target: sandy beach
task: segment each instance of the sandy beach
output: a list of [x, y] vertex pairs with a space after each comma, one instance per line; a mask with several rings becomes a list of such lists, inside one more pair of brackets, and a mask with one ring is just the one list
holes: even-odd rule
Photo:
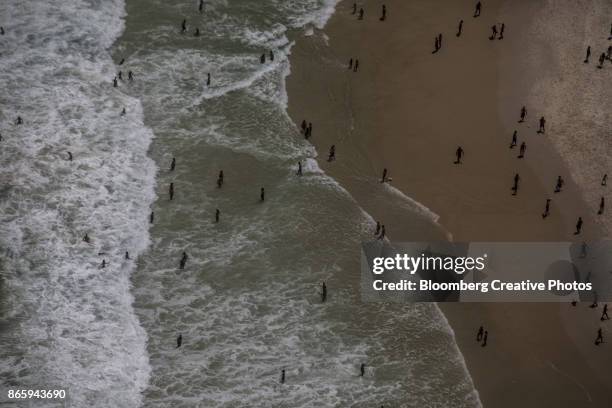
[[[380, 196], [386, 187], [378, 182], [385, 167], [389, 170], [393, 186], [439, 215], [438, 224], [457, 241], [564, 241], [600, 238], [606, 234], [594, 218], [593, 203], [585, 203], [565, 162], [551, 142], [555, 130], [549, 118], [546, 134], [537, 134], [538, 119], [549, 111], [546, 106], [528, 105], [528, 96], [541, 72], [530, 71], [536, 64], [527, 64], [521, 51], [527, 41], [529, 19], [541, 6], [522, 1], [511, 6], [501, 1], [485, 1], [481, 17], [472, 18], [474, 1], [416, 2], [387, 2], [388, 14], [386, 21], [380, 21], [381, 1], [359, 2], [365, 12], [363, 21], [351, 13], [352, 2], [342, 1], [325, 29], [298, 39], [291, 55], [291, 74], [288, 79], [289, 113], [298, 125], [303, 119], [314, 124], [311, 140], [319, 153], [319, 165], [346, 188], [364, 209], [387, 227], [387, 235], [394, 241], [424, 239], [419, 228], [401, 221], [401, 212]], [[594, 310], [583, 304], [441, 304], [454, 332], [484, 407], [514, 407], [607, 406], [612, 396], [610, 367], [612, 356], [606, 346], [593, 346], [602, 306]], [[489, 330], [490, 342], [484, 349], [475, 340], [476, 330], [481, 323]], [[502, 41], [488, 39], [492, 25], [504, 22], [508, 28]], [[518, 143], [527, 142], [525, 158], [517, 158], [519, 148], [509, 149], [513, 131], [518, 130]], [[442, 50], [432, 55], [434, 36], [443, 32]], [[510, 194], [514, 174], [520, 174], [520, 185], [517, 196]], [[567, 181], [561, 193], [554, 193], [555, 179], [560, 175]], [[456, 147], [460, 146], [466, 151], [462, 164], [454, 164]], [[552, 198], [551, 213], [545, 220], [541, 216], [547, 198]], [[578, 216], [585, 221], [579, 238], [573, 233]], [[525, 123], [517, 123], [522, 105], [527, 105], [528, 113]], [[327, 162], [327, 151], [335, 144], [337, 161]], [[359, 59], [358, 71], [348, 69], [349, 59]], [[460, 18], [464, 20], [462, 36], [455, 35]], [[550, 49], [542, 49], [543, 59]], [[604, 334], [610, 330], [602, 323]]]

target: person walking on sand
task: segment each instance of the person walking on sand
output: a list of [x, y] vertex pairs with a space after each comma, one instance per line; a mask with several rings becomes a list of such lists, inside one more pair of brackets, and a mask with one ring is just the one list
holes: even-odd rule
[[494, 26], [491, 26], [492, 33], [490, 37], [489, 36], [489, 40], [495, 40], [497, 36], [497, 29], [496, 25], [492, 25]]
[[169, 188], [169, 198], [172, 202], [174, 195], [174, 184], [172, 183], [170, 183]]
[[482, 345], [480, 346], [485, 347], [486, 347], [488, 338], [488, 331], [485, 331], [484, 333]]
[[348, 66], [349, 71], [350, 70], [352, 70], [353, 64], [353, 58], [350, 58]]
[[170, 167], [170, 172], [173, 172], [175, 170], [176, 162], [176, 158], [174, 157], [173, 156]]
[[519, 174], [517, 172], [514, 177], [514, 180], [512, 189], [513, 193], [512, 195], [517, 195], [520, 178]]
[[546, 121], [544, 117], [545, 116], [542, 116], [539, 121], [539, 129], [537, 133], [539, 133], [541, 134], [545, 133], [545, 127]]
[[380, 21], [385, 21], [386, 19], [386, 5], [383, 4], [382, 7], [382, 14], [380, 18]]
[[601, 197], [598, 213], [598, 215], [602, 215], [604, 212], [605, 205], [605, 201], [604, 197]]
[[177, 345], [176, 348], [180, 348], [182, 344], [182, 334], [179, 334], [176, 340]]
[[589, 63], [589, 59], [591, 54], [591, 48], [592, 47], [588, 46], [586, 52], [586, 56], [583, 62], [585, 63]]
[[484, 332], [484, 327], [482, 326], [480, 326], [478, 332], [477, 331], [476, 341], [479, 342], [482, 340]]
[[456, 162], [455, 160], [454, 164], [461, 164], [462, 156], [463, 158], [464, 151], [461, 146], [458, 146], [457, 150], [456, 148]]
[[526, 107], [524, 106], [521, 108], [520, 117], [519, 123], [523, 123], [525, 120], [527, 113]]
[[437, 53], [439, 51], [440, 47], [439, 40], [438, 36], [435, 37], [435, 41], [434, 50], [433, 49], [432, 54]]
[[505, 24], [503, 23], [502, 22], [500, 29], [499, 36], [498, 40], [502, 40], [504, 37]]
[[326, 300], [327, 294], [327, 290], [325, 282], [323, 280], [321, 288], [321, 300], [323, 304]]
[[551, 199], [547, 199], [546, 201], [544, 213], [542, 214], [542, 218], [546, 218], [549, 215], [550, 211], [550, 207]]
[[564, 179], [560, 176], [558, 176], [554, 192], [557, 193], [561, 192], [564, 184]]
[[298, 161], [298, 169], [296, 174], [298, 175], [296, 176], [302, 176], [302, 165], [301, 161]]
[[352, 9], [352, 13], [353, 15], [357, 13], [357, 3], [355, 2], [354, 1]]
[[603, 329], [599, 328], [597, 333], [597, 337], [595, 341], [595, 345], [599, 345], [599, 344], [603, 343], [603, 339], [602, 330]]
[[378, 236], [381, 230], [381, 225], [379, 221], [377, 221], [376, 224], [375, 234], [373, 235]]
[[438, 38], [438, 43], [440, 50], [442, 46], [442, 33], [439, 33]]
[[607, 184], [607, 178], [608, 178], [607, 174], [603, 174], [605, 175], [603, 176], [601, 182], [601, 186], [606, 186]]
[[612, 40], [612, 25], [611, 23], [610, 30], [610, 34], [608, 38], [608, 40]]
[[312, 127], [313, 127], [311, 122], [309, 122], [308, 127], [308, 137], [311, 137], [312, 135]]
[[354, 67], [353, 68], [353, 72], [357, 72], [359, 67], [359, 59], [355, 59]]
[[512, 149], [517, 145], [517, 132], [516, 129], [513, 133], [512, 139], [509, 148]]
[[179, 269], [182, 270], [184, 269], [187, 261], [188, 257], [185, 251], [183, 251], [181, 259], [179, 265]]
[[602, 313], [600, 320], [602, 321], [607, 320], [609, 320], [609, 317], [607, 312], [608, 308], [608, 304], [604, 304], [604, 305]]
[[523, 158], [526, 150], [526, 143], [524, 142], [523, 141], [521, 145], [520, 145], [518, 158]]
[[480, 1], [478, 1], [475, 7], [475, 9], [473, 17], [475, 18], [480, 16], [481, 12], [481, 8], [482, 6]]
[[186, 19], [184, 19], [181, 24], [181, 33], [185, 33], [187, 29], [186, 24]]
[[220, 170], [217, 181], [217, 184], [218, 188], [221, 188], [224, 182], [224, 177], [223, 170]]
[[215, 214], [215, 223], [219, 223], [220, 219], [220, 210], [218, 209], [216, 209]]
[[456, 34], [456, 37], [460, 37], [462, 33], [463, 22], [465, 21], [461, 20], [460, 21], [458, 26], [458, 30]]
[[385, 169], [384, 167], [381, 180], [381, 183], [385, 183], [387, 180], [388, 171], [386, 167]]
[[358, 20], [363, 20], [364, 16], [364, 9], [362, 8], [360, 8], [359, 13]]
[[604, 63], [606, 58], [606, 54], [604, 53], [602, 53], [599, 58], [599, 63], [597, 67], [598, 69], [602, 69], [603, 67], [603, 63]]
[[328, 162], [335, 160], [335, 145], [332, 145], [329, 151]]
[[576, 232], [575, 230], [574, 235], [579, 235], [581, 232], [582, 227], [583, 223], [583, 221], [581, 217], [578, 217], [578, 219], [576, 225]]
[[360, 367], [360, 377], [364, 377], [365, 373], [365, 365], [363, 362]]

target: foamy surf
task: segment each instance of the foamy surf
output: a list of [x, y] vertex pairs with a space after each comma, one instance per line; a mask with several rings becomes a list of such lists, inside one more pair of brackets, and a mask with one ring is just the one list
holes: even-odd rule
[[[129, 277], [135, 266], [134, 260], [148, 245], [148, 208], [154, 198], [154, 164], [146, 155], [153, 134], [144, 124], [141, 103], [122, 92], [123, 83], [115, 90], [111, 83], [117, 69], [108, 50], [123, 30], [124, 4], [119, 0], [96, 3], [81, 1], [51, 1], [45, 2], [9, 0], [0, 4], [1, 23], [7, 33], [1, 38], [0, 80], [3, 106], [1, 116], [0, 179], [6, 187], [0, 194], [0, 239], [4, 305], [3, 316], [9, 328], [1, 335], [8, 345], [0, 350], [0, 373], [5, 385], [33, 388], [66, 388], [73, 406], [113, 407], [138, 407], [150, 373], [146, 349], [146, 335], [133, 311]], [[91, 239], [90, 244], [82, 241], [86, 233]], [[17, 116], [23, 117], [23, 124], [16, 125]], [[132, 260], [123, 259], [127, 250]], [[119, 117], [124, 106], [128, 114]]]

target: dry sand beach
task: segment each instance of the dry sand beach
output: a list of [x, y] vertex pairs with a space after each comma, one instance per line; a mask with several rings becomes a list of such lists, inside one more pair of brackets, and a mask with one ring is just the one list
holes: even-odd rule
[[[580, 240], [605, 236], [606, 222], [597, 222], [595, 194], [579, 188], [567, 163], [571, 148], [558, 149], [552, 139], [564, 132], [558, 118], [547, 117], [547, 133], [536, 134], [538, 119], [555, 112], [550, 102], [532, 96], [545, 66], [555, 65], [556, 50], [541, 37], [533, 38], [532, 18], [545, 9], [546, 2], [522, 2], [484, 1], [481, 17], [472, 18], [474, 1], [387, 2], [387, 21], [379, 21], [382, 1], [359, 1], [366, 14], [361, 22], [351, 13], [353, 2], [342, 1], [325, 29], [298, 39], [291, 56], [291, 74], [288, 79], [289, 113], [298, 125], [304, 119], [313, 123], [312, 143], [317, 147], [321, 167], [348, 189], [366, 211], [385, 225], [391, 240], [420, 240], [419, 229], [401, 222], [380, 194], [387, 187], [378, 183], [384, 167], [389, 170], [393, 186], [439, 215], [438, 223], [457, 241], [571, 241], [578, 216], [585, 220]], [[607, 345], [596, 347], [592, 344], [599, 326], [600, 309], [562, 304], [441, 304], [454, 332], [484, 407], [609, 407], [612, 356]], [[508, 149], [513, 131], [518, 130], [518, 143], [527, 142], [526, 158], [517, 159], [518, 148]], [[475, 340], [476, 329], [482, 324], [489, 329], [489, 345], [483, 349]], [[489, 41], [492, 24], [506, 23], [505, 39]], [[567, 27], [570, 38], [583, 35], [580, 16], [575, 26]], [[560, 194], [552, 193], [558, 174], [568, 181]], [[521, 176], [518, 195], [510, 195], [515, 172]], [[552, 198], [551, 215], [544, 220], [541, 215], [547, 198]], [[443, 32], [442, 49], [433, 55], [434, 37]], [[465, 149], [463, 164], [454, 164], [456, 147]], [[517, 123], [521, 107], [526, 104], [528, 112], [526, 123]], [[337, 160], [327, 163], [327, 151], [334, 144]], [[357, 72], [348, 69], [349, 58], [360, 59]], [[462, 36], [455, 35], [460, 18], [464, 20]], [[582, 70], [582, 55], [576, 55], [576, 65]], [[556, 98], [554, 104], [574, 102]], [[535, 54], [541, 59], [528, 61]], [[611, 331], [603, 324], [604, 334]]]

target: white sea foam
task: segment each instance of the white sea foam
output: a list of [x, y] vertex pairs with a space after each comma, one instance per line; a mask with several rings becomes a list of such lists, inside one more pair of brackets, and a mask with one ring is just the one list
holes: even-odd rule
[[[143, 123], [143, 114], [139, 101], [126, 95], [111, 84], [116, 70], [108, 49], [123, 30], [124, 5], [122, 0], [110, 0], [105, 2], [8, 0], [0, 3], [0, 23], [7, 33], [1, 38], [0, 80], [3, 106], [0, 121], [2, 140], [0, 144], [0, 180], [4, 187], [0, 194], [0, 246], [9, 317], [16, 319], [7, 337], [14, 340], [13, 346], [2, 350], [0, 367], [1, 376], [10, 385], [49, 386], [66, 386], [74, 406], [133, 407], [141, 403], [141, 391], [147, 386], [150, 369], [145, 348], [146, 335], [133, 312], [129, 278], [135, 263], [124, 260], [124, 252], [129, 251], [133, 260], [148, 246], [148, 207], [154, 199], [155, 166], [146, 153], [153, 134]], [[86, 232], [91, 239], [90, 245], [81, 240]], [[18, 115], [23, 118], [23, 125], [14, 124]], [[124, 106], [128, 115], [119, 117]], [[109, 265], [100, 269], [103, 258]], [[73, 161], [68, 160], [68, 151], [73, 153]]]

